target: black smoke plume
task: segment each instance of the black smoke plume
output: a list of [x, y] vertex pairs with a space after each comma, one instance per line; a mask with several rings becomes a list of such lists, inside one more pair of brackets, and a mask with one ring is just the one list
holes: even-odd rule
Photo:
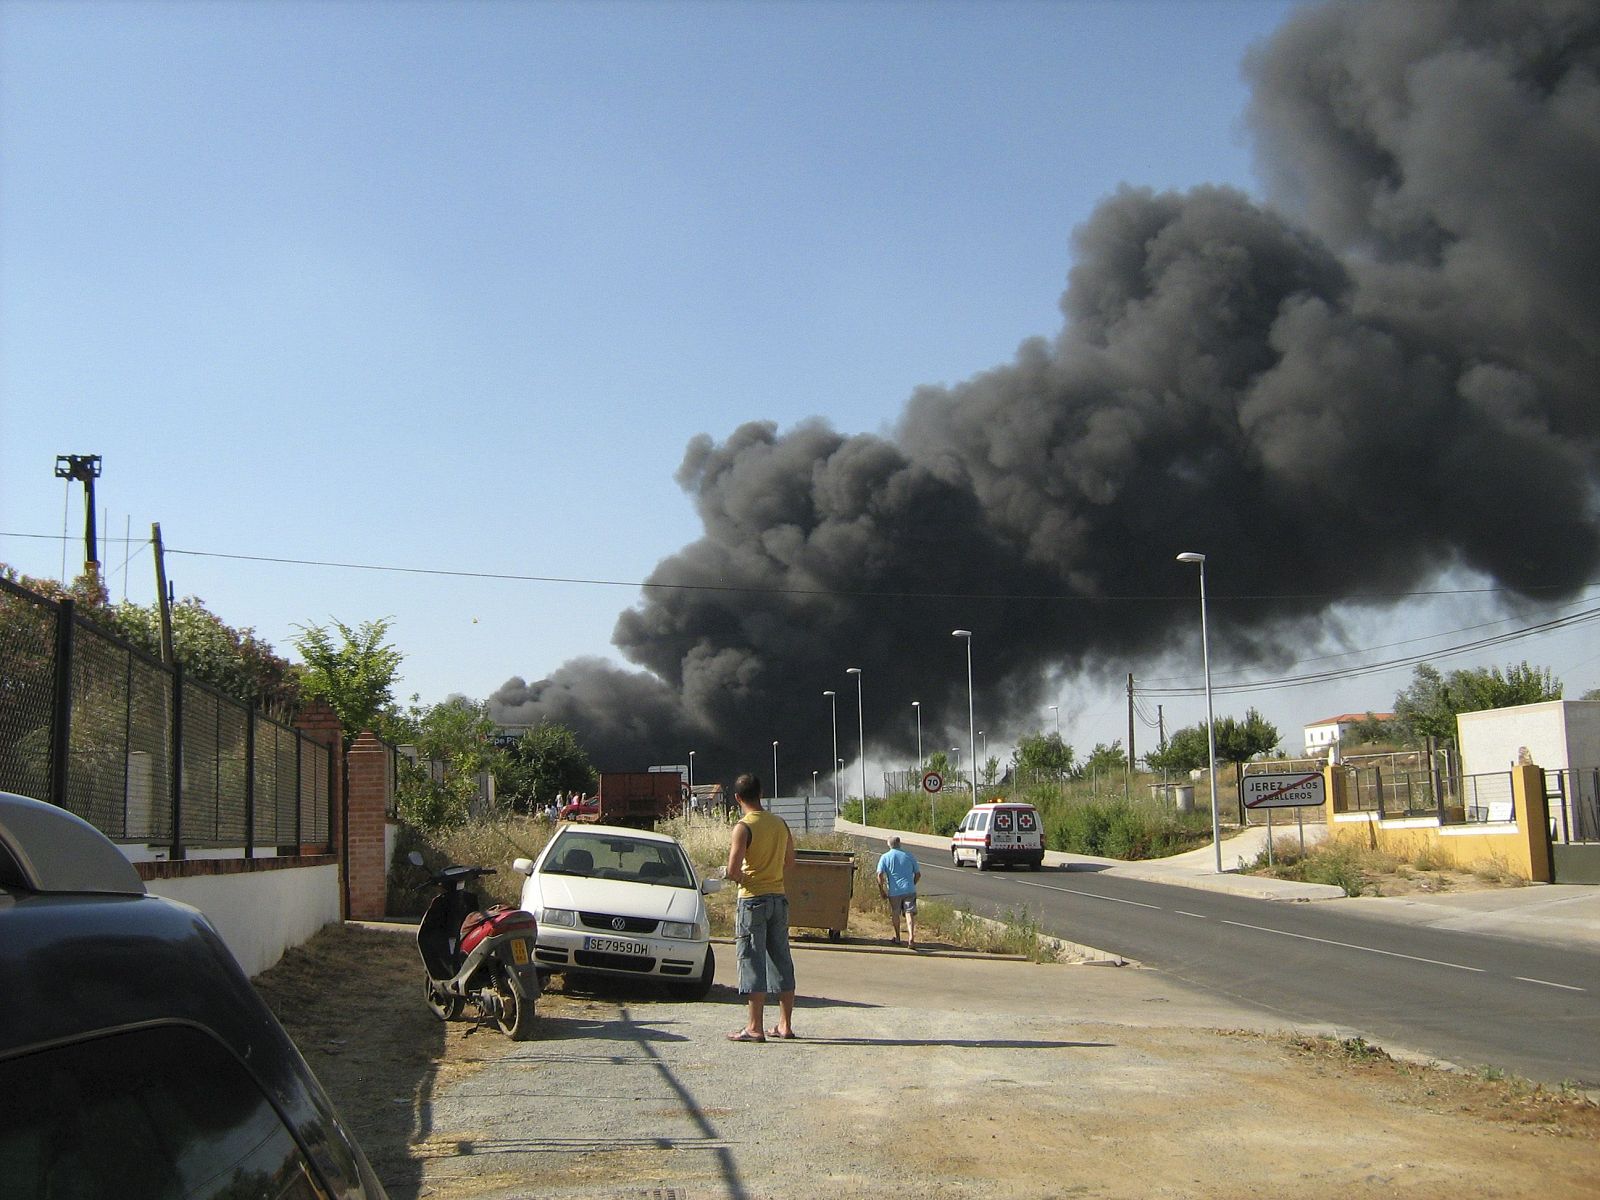
[[[781, 433], [769, 422], [746, 423], [723, 442], [693, 438], [678, 475], [704, 520], [705, 536], [658, 564], [648, 590], [618, 621], [613, 641], [640, 673], [578, 659], [538, 684], [512, 678], [490, 700], [502, 722], [564, 721], [578, 730], [602, 768], [681, 760], [691, 746], [703, 779], [764, 765], [778, 737], [791, 783], [830, 762], [827, 689], [838, 691], [841, 756], [855, 757], [856, 685], [843, 669], [861, 666], [869, 744], [911, 758], [914, 698], [923, 702], [929, 751], [965, 725], [965, 657], [951, 629], [973, 629], [980, 724], [1034, 710], [1055, 678], [1074, 671], [1118, 673], [1193, 639], [1193, 574], [1172, 562], [1179, 549], [1206, 550], [1234, 661], [1271, 662], [1342, 598], [1414, 589], [1453, 567], [1479, 571], [1514, 592], [1549, 600], [1593, 579], [1600, 550], [1595, 489], [1600, 342], [1600, 7], [1589, 1], [1462, 3], [1330, 4], [1300, 12], [1249, 58], [1250, 122], [1273, 207], [1221, 186], [1167, 194], [1124, 186], [1078, 230], [1059, 335], [1025, 341], [1014, 361], [954, 387], [919, 389], [892, 436], [843, 435], [819, 420]], [[1226, 601], [1262, 591], [1289, 598]]]

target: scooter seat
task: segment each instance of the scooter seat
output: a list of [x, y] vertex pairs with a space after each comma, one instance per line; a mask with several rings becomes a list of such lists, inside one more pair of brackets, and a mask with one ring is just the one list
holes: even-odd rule
[[532, 914], [523, 909], [514, 909], [504, 905], [495, 905], [486, 910], [470, 912], [462, 923], [460, 948], [463, 954], [471, 953], [485, 938], [493, 935], [517, 931], [533, 932], [537, 929], [536, 921]]

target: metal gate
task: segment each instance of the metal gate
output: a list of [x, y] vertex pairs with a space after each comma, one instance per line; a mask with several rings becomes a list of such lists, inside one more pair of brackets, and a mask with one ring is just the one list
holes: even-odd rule
[[1600, 766], [1546, 771], [1544, 776], [1551, 842], [1553, 878], [1556, 883], [1600, 884]]

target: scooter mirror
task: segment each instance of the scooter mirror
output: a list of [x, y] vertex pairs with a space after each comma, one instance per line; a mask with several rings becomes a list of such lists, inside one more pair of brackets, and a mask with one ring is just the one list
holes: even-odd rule
[[534, 865], [531, 859], [519, 857], [513, 860], [512, 867], [513, 871], [531, 877]]
[[421, 867], [425, 864], [422, 856], [419, 851], [413, 850], [407, 856], [409, 862], [413, 865]]

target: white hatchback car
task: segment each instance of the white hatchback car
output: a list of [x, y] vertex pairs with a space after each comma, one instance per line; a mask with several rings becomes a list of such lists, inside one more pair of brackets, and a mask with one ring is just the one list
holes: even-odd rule
[[722, 888], [721, 879], [699, 879], [685, 851], [674, 837], [651, 831], [603, 825], [562, 825], [533, 864], [521, 859], [516, 866], [527, 873], [520, 905], [538, 918], [536, 960], [541, 970], [650, 980], [666, 983], [675, 994], [687, 999], [701, 999], [711, 990], [715, 969], [704, 897]]

